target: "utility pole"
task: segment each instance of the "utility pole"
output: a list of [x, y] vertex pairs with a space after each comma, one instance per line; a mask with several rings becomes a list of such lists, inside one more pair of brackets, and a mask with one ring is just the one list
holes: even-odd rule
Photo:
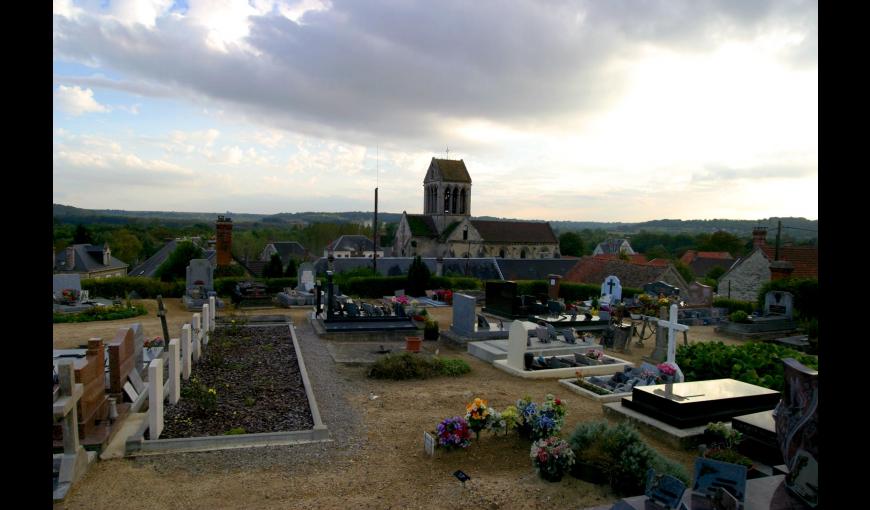
[[374, 209], [373, 232], [373, 242], [374, 246], [373, 259], [373, 269], [376, 275], [377, 273], [377, 262], [379, 243], [378, 215], [378, 189], [376, 186], [375, 191], [375, 205]]

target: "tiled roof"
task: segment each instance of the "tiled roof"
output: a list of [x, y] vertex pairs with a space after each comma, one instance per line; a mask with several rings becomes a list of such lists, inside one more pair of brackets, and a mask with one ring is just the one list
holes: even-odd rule
[[438, 159], [433, 157], [432, 162], [436, 165], [441, 175], [443, 181], [454, 182], [460, 182], [471, 183], [471, 179], [463, 160], [458, 160]]
[[647, 262], [647, 264], [658, 267], [666, 267], [671, 263], [668, 259], [660, 258], [656, 258]]
[[545, 222], [513, 221], [501, 220], [469, 220], [474, 228], [478, 231], [485, 242], [524, 243], [549, 243], [558, 244], [558, 240], [549, 224]]
[[687, 250], [680, 259], [681, 262], [688, 265], [694, 261], [700, 259], [716, 259], [734, 261], [734, 257], [728, 252], [713, 252], [705, 251]]
[[647, 264], [637, 264], [616, 259], [614, 260], [597, 257], [586, 256], [581, 258], [562, 280], [566, 281], [593, 284], [600, 284], [608, 275], [614, 275], [618, 277], [623, 287], [642, 288], [645, 284], [656, 281], [668, 270], [669, 266], [662, 266]]
[[264, 261], [256, 260], [249, 260], [246, 262], [242, 260], [236, 259], [239, 264], [243, 267], [254, 277], [259, 278], [263, 277], [263, 272], [268, 262]]
[[626, 239], [607, 239], [597, 245], [596, 249], [600, 248], [604, 254], [618, 254], [624, 242], [627, 242]]
[[270, 243], [276, 250], [281, 260], [283, 265], [287, 265], [291, 257], [302, 258], [306, 258], [306, 250], [299, 242], [293, 241], [279, 241]]
[[[465, 275], [467, 271], [469, 276], [485, 280], [501, 279], [500, 273], [496, 263], [496, 259], [490, 258], [454, 258], [443, 258], [443, 274]], [[399, 276], [406, 275], [414, 257], [378, 257], [377, 262], [378, 273], [384, 276]], [[342, 272], [363, 267], [372, 267], [372, 259], [364, 257], [353, 257], [349, 258], [336, 258], [332, 264], [336, 272]], [[320, 257], [314, 264], [316, 274], [324, 274], [328, 266], [328, 259]], [[436, 272], [436, 258], [422, 258], [423, 263], [427, 266], [433, 276]]]
[[430, 216], [419, 214], [406, 214], [407, 220], [413, 236], [418, 237], [437, 237], [438, 234], [437, 229], [433, 220]]
[[[818, 248], [810, 246], [780, 246], [779, 253], [779, 259], [790, 262], [794, 266], [794, 270], [790, 276], [797, 278], [813, 278], [818, 279]], [[775, 246], [766, 245], [761, 248], [770, 261], [774, 261], [775, 251]]]
[[[629, 262], [636, 263], [640, 264], [648, 262], [646, 256], [642, 254], [636, 253], [634, 254], [627, 254], [628, 260]], [[594, 255], [594, 257], [603, 258], [607, 260], [614, 260], [619, 259], [619, 255], [612, 253], [604, 253], [602, 254]]]

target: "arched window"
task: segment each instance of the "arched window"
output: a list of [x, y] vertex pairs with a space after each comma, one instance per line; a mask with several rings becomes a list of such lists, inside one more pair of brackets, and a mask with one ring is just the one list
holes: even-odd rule
[[458, 196], [457, 189], [453, 188], [452, 192], [451, 213], [455, 215], [458, 209], [457, 207], [458, 203]]
[[525, 259], [526, 257], [526, 250], [527, 249], [523, 248], [520, 253], [520, 257], [521, 259]]
[[448, 214], [450, 213], [451, 199], [451, 189], [446, 187], [445, 191], [444, 202], [444, 206], [443, 211]]
[[459, 205], [460, 203], [459, 212], [461, 214], [465, 214], [466, 208], [466, 189], [463, 188], [460, 192], [459, 199]]
[[505, 258], [505, 251], [504, 249], [500, 249], [499, 252], [499, 257], [501, 258]]

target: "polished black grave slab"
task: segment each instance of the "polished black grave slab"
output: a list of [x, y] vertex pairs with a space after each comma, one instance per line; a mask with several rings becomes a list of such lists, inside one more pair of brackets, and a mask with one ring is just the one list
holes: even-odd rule
[[718, 421], [729, 421], [732, 417], [774, 409], [780, 399], [779, 392], [732, 379], [713, 380], [654, 385], [633, 388], [631, 397], [623, 397], [622, 404], [626, 407], [679, 428], [687, 428]]

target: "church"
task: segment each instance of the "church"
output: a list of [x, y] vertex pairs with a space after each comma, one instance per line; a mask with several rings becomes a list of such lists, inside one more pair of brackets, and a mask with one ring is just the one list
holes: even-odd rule
[[472, 180], [463, 160], [438, 159], [433, 157], [423, 182], [424, 193], [423, 214], [410, 214], [403, 212], [395, 237], [393, 252], [395, 256], [448, 257], [493, 257], [519, 259], [543, 259], [560, 257], [558, 240], [549, 224], [545, 222], [503, 220], [476, 220], [471, 218], [471, 196]]

